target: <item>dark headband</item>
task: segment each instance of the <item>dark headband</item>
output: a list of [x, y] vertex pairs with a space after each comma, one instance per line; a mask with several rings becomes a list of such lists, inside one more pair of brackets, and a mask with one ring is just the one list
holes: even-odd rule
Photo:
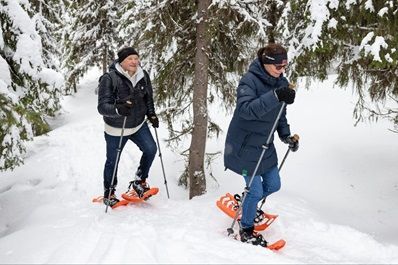
[[287, 64], [287, 53], [284, 53], [280, 54], [267, 55], [263, 54], [262, 56], [262, 63], [265, 64]]

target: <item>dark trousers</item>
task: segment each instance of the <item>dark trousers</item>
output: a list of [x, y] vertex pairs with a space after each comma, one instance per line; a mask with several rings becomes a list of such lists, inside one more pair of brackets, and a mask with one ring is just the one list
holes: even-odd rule
[[[139, 148], [142, 152], [142, 155], [140, 161], [139, 168], [141, 171], [141, 178], [145, 180], [148, 176], [149, 171], [157, 151], [157, 147], [152, 135], [146, 122], [145, 122], [139, 130], [133, 134], [128, 136], [123, 136], [122, 143], [120, 153], [121, 153], [128, 139], [129, 140], [133, 141]], [[112, 136], [104, 133], [106, 144], [106, 160], [104, 170], [104, 197], [108, 196], [110, 187], [111, 185], [113, 172], [115, 165], [120, 138], [120, 136]], [[114, 181], [113, 186], [117, 186], [117, 168]]]

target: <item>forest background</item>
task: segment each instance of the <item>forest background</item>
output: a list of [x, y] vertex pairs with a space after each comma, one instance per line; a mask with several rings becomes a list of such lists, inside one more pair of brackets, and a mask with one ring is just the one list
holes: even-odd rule
[[[345, 1], [333, 0], [254, 0], [250, 1], [204, 0], [197, 1], [149, 0], [132, 1], [120, 0], [91, 1], [47, 0], [0, 0], [0, 166], [1, 171], [12, 170], [23, 164], [27, 142], [40, 135], [48, 133], [51, 129], [48, 121], [60, 112], [62, 96], [77, 93], [77, 84], [92, 67], [99, 66], [105, 73], [120, 47], [133, 46], [139, 51], [143, 67], [150, 72], [155, 90], [155, 100], [161, 120], [168, 128], [168, 147], [178, 152], [185, 161], [185, 168], [180, 178], [180, 184], [189, 188], [189, 198], [204, 194], [206, 190], [206, 179], [213, 176], [210, 163], [221, 154], [206, 152], [206, 143], [209, 138], [217, 137], [223, 128], [214, 122], [208, 110], [209, 104], [221, 104], [226, 111], [232, 110], [235, 103], [235, 90], [238, 81], [259, 48], [270, 42], [280, 43], [289, 49], [289, 68], [286, 76], [300, 87], [308, 87], [313, 80], [323, 81], [331, 74], [337, 74], [336, 83], [339, 87], [350, 89], [355, 93], [357, 102], [353, 110], [353, 124], [367, 120], [376, 122], [380, 119], [388, 119], [391, 123], [390, 131], [398, 132], [398, 86], [397, 82], [398, 6], [397, 1], [368, 0], [364, 1], [354, 0]], [[178, 144], [186, 138], [190, 139], [190, 146], [183, 149]]]

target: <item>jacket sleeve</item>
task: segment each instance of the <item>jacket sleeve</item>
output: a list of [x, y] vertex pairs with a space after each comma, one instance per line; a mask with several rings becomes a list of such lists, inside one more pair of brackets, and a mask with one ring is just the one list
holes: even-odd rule
[[[284, 138], [290, 136], [291, 132], [290, 131], [290, 125], [288, 124], [287, 115], [287, 106], [288, 106], [287, 104], [282, 113], [276, 129], [278, 133], [279, 138]], [[282, 80], [282, 84], [280, 84], [281, 87], [288, 86], [289, 82], [285, 78]]]
[[147, 112], [146, 115], [149, 116], [153, 114], [155, 114], [156, 116], [155, 110], [153, 96], [153, 89], [151, 83], [151, 81], [149, 75], [146, 71], [144, 71], [144, 75], [146, 80], [146, 89], [147, 91], [145, 100], [147, 108]]
[[98, 94], [98, 102], [97, 109], [100, 114], [104, 116], [111, 117], [121, 117], [117, 114], [115, 105], [116, 99], [113, 92], [113, 86], [111, 78], [109, 74], [104, 74], [100, 79]]
[[272, 90], [258, 97], [254, 88], [255, 86], [254, 82], [246, 77], [242, 78], [238, 86], [237, 93], [237, 106], [240, 117], [247, 120], [261, 120], [267, 113], [278, 105], [280, 104], [273, 91]]
[[286, 116], [286, 106], [284, 110], [285, 111], [283, 111], [278, 123], [277, 128], [278, 135], [281, 139], [287, 137], [288, 135], [289, 137], [291, 133], [290, 130], [290, 126], [288, 123]]

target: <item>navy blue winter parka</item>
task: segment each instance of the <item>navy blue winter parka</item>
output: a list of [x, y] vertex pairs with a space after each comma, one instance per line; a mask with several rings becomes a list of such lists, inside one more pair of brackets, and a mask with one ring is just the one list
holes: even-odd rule
[[[259, 59], [255, 59], [251, 64], [248, 71], [241, 79], [237, 88], [237, 97], [236, 108], [229, 126], [226, 138], [224, 154], [224, 166], [238, 174], [242, 174], [242, 170], [247, 170], [248, 176], [252, 175], [263, 150], [262, 146], [266, 143], [268, 137], [282, 104], [278, 100], [274, 92], [275, 89], [288, 86], [288, 82], [286, 78], [281, 75], [279, 78], [275, 78], [268, 74], [263, 67]], [[264, 155], [256, 175], [261, 175], [278, 163], [276, 151], [273, 142], [274, 137], [272, 136], [270, 144]], [[286, 108], [282, 113], [276, 129], [280, 137], [285, 137], [290, 135], [290, 128], [286, 118]]]

